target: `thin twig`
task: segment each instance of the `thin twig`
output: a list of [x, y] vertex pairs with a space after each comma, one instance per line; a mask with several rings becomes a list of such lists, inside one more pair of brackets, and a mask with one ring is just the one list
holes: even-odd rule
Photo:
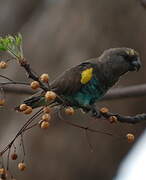
[[90, 141], [88, 131], [86, 129], [84, 130], [87, 142], [89, 147], [92, 153], [94, 151], [93, 148], [93, 146]]
[[34, 81], [38, 81], [40, 85], [40, 89], [41, 87], [44, 91], [48, 91], [49, 89], [45, 84], [40, 81], [39, 76], [34, 73], [33, 72], [31, 68], [29, 63], [24, 59], [19, 59], [19, 64], [20, 62], [21, 67], [23, 67], [28, 74], [28, 78], [30, 78], [34, 80]]
[[0, 86], [11, 85], [23, 85], [30, 86], [30, 83], [23, 82], [19, 82], [16, 81], [12, 82], [8, 82], [0, 83]]
[[5, 85], [3, 88], [6, 93], [9, 93], [17, 95], [22, 95], [20, 94], [27, 95], [33, 95], [35, 93], [34, 90], [31, 89], [31, 88], [24, 86], [19, 85], [21, 86], [18, 85], [18, 86]]
[[30, 83], [23, 82], [15, 81], [6, 76], [2, 75], [0, 75], [1, 78], [6, 79], [10, 82], [6, 82], [0, 83], [0, 85], [10, 85], [8, 84], [17, 85], [30, 85]]
[[21, 133], [21, 141], [23, 154], [23, 158], [22, 162], [24, 162], [26, 153], [25, 150], [24, 142], [23, 137], [23, 133]]
[[26, 128], [25, 127], [25, 131], [29, 130], [38, 125], [38, 123], [36, 123]]
[[104, 113], [100, 112], [101, 116], [102, 116], [107, 119], [108, 119], [112, 116], [115, 116], [119, 122], [123, 123], [127, 123], [134, 124], [146, 121], [146, 113], [138, 114], [134, 116], [126, 116], [115, 113], [108, 112]]
[[5, 75], [0, 75], [0, 77], [8, 80], [11, 82], [15, 82], [13, 80], [8, 77], [4, 76]]
[[11, 148], [8, 149], [7, 160], [7, 170], [9, 170], [9, 161]]
[[10, 147], [11, 149], [11, 147], [14, 143], [18, 136], [22, 135], [20, 134], [22, 133], [26, 130], [24, 129], [27, 128], [33, 121], [33, 120], [41, 114], [42, 114], [42, 108], [38, 111], [30, 118], [28, 120], [22, 127], [11, 141], [0, 153], [1, 157]]
[[113, 136], [113, 134], [112, 133], [104, 132], [99, 130], [93, 129], [87, 126], [86, 127], [84, 126], [79, 125], [71, 122], [67, 120], [62, 119], [62, 121], [69, 125], [82, 129], [88, 131], [96, 133], [104, 134], [109, 136]]

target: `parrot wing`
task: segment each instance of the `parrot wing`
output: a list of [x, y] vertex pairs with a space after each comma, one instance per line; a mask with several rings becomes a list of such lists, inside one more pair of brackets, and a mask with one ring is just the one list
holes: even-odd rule
[[[53, 81], [50, 85], [51, 91], [53, 91], [60, 95], [64, 94], [69, 95], [73, 93], [78, 91], [81, 87], [81, 85], [82, 85], [80, 81], [81, 79], [81, 66], [77, 66], [68, 70], [63, 73]], [[43, 91], [38, 91], [40, 92], [36, 93], [30, 97], [23, 101], [25, 102], [22, 102], [32, 107], [37, 103], [37, 104], [41, 104], [38, 102], [40, 101], [43, 96], [44, 98], [45, 92]]]
[[[71, 95], [76, 92], [78, 92], [83, 85], [89, 81], [91, 77], [88, 77], [88, 72], [86, 72], [86, 70], [91, 69], [93, 66], [94, 65], [90, 62], [84, 62], [66, 71], [57, 78], [50, 84], [51, 90], [55, 92], [59, 95], [63, 95], [63, 94], [67, 95]], [[33, 108], [39, 107], [43, 105], [45, 105], [44, 97], [45, 93], [44, 91], [39, 91], [30, 97], [25, 100], [24, 101], [23, 103], [27, 104], [27, 105], [32, 107]], [[19, 108], [19, 106], [18, 106], [14, 109], [20, 111]], [[82, 78], [82, 72], [84, 75]], [[84, 71], [85, 73], [83, 73]], [[83, 84], [82, 82], [83, 80]]]
[[[51, 83], [51, 90], [55, 92], [60, 95], [63, 94], [70, 95], [76, 92], [78, 92], [83, 85], [81, 80], [82, 76], [82, 72], [93, 67], [93, 64], [90, 62], [84, 62], [66, 71], [57, 78]], [[86, 75], [87, 74], [83, 75], [86, 76]], [[84, 77], [85, 79], [87, 78], [85, 77]]]

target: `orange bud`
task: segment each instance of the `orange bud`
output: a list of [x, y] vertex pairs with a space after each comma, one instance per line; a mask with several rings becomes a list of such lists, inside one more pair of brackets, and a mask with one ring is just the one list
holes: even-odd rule
[[24, 114], [31, 114], [32, 112], [32, 108], [29, 106], [27, 106], [27, 108], [24, 112], [23, 110]]
[[72, 107], [69, 107], [65, 108], [65, 113], [68, 115], [72, 115], [76, 112], [75, 111]]
[[45, 95], [45, 99], [48, 101], [54, 100], [56, 97], [57, 96], [55, 92], [51, 91], [47, 91]]
[[6, 170], [4, 168], [0, 168], [0, 175], [2, 175], [6, 174]]
[[22, 162], [18, 164], [18, 169], [22, 171], [23, 171], [27, 168], [26, 167], [25, 163]]
[[104, 113], [108, 113], [109, 111], [109, 109], [105, 107], [104, 107], [100, 109], [100, 112], [104, 114]]
[[46, 83], [48, 83], [49, 79], [49, 75], [47, 74], [43, 74], [40, 76], [40, 80]]
[[110, 123], [116, 123], [118, 121], [116, 116], [110, 116], [109, 119]]
[[45, 121], [49, 121], [51, 118], [50, 114], [44, 113], [46, 114], [42, 115], [42, 120]]
[[42, 121], [41, 124], [41, 128], [43, 129], [47, 129], [50, 125], [51, 124], [47, 121]]
[[4, 106], [5, 102], [5, 99], [0, 99], [0, 106]]
[[5, 61], [1, 61], [0, 64], [0, 68], [3, 69], [7, 68], [8, 65], [7, 64]]
[[38, 81], [33, 81], [33, 83], [32, 81], [30, 85], [32, 89], [36, 89], [40, 87], [40, 85]]
[[29, 107], [25, 104], [21, 104], [19, 108], [21, 111], [24, 111]]
[[133, 134], [129, 133], [126, 135], [126, 137], [128, 142], [133, 142], [135, 138]]
[[12, 155], [11, 153], [11, 158], [12, 160], [16, 160], [18, 157], [19, 156], [15, 153], [13, 153]]
[[43, 112], [46, 113], [50, 113], [51, 112], [51, 108], [47, 106], [43, 108]]

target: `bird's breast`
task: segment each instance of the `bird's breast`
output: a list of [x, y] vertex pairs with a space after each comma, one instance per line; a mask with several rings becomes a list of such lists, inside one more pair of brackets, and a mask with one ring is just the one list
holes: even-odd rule
[[105, 94], [106, 90], [99, 81], [96, 77], [93, 77], [89, 83], [85, 85], [81, 88], [81, 91], [84, 95], [89, 97], [90, 101], [89, 105], [90, 104], [91, 104], [95, 102], [95, 101], [99, 99]]
[[74, 102], [82, 106], [84, 106], [89, 105], [94, 103], [99, 99], [106, 93], [106, 89], [103, 88], [101, 84], [96, 77], [93, 77], [88, 83], [83, 85], [81, 89], [77, 92], [73, 94], [68, 98], [73, 102]]

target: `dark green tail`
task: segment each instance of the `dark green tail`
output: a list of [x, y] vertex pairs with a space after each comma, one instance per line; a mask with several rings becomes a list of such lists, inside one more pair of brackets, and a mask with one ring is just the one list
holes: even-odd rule
[[[33, 109], [38, 107], [45, 106], [47, 103], [45, 100], [44, 96], [40, 95], [41, 96], [33, 96], [25, 100], [24, 101], [22, 104], [25, 104], [33, 108]], [[18, 105], [15, 109], [15, 110], [20, 111], [20, 110]]]

